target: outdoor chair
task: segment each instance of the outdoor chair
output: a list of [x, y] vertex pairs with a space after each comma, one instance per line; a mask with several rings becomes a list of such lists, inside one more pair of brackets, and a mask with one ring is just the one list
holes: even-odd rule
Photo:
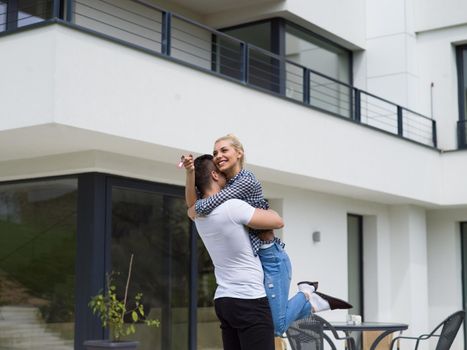
[[[418, 350], [417, 349], [421, 340], [426, 340], [430, 338], [435, 337], [439, 338], [436, 346], [435, 350], [448, 350], [451, 346], [465, 317], [465, 311], [457, 311], [448, 317], [436, 327], [434, 329], [431, 333], [427, 334], [423, 334], [418, 337], [399, 336], [394, 338], [391, 343], [390, 348], [392, 350], [394, 343], [400, 339], [407, 339], [416, 340], [415, 346], [414, 350]], [[439, 331], [441, 332], [435, 335]]]
[[339, 334], [329, 322], [322, 318], [316, 315], [310, 315], [310, 316], [294, 322], [285, 333], [289, 341], [292, 350], [324, 350], [324, 339], [329, 344], [332, 350], [336, 350], [336, 346], [331, 338], [325, 331], [330, 331], [336, 340], [343, 340], [347, 342], [347, 350], [355, 350], [355, 341], [352, 337], [344, 336], [339, 336]]

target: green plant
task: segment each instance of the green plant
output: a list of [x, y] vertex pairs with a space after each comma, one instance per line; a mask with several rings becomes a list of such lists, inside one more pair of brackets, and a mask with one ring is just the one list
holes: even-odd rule
[[[143, 323], [151, 327], [159, 327], [159, 321], [152, 319], [146, 319], [144, 309], [142, 302], [142, 293], [137, 293], [134, 298], [134, 307], [129, 309], [127, 303], [128, 291], [131, 275], [133, 260], [133, 253], [130, 259], [128, 275], [125, 290], [124, 299], [120, 300], [117, 295], [117, 289], [113, 281], [113, 273], [107, 276], [107, 284], [106, 292], [102, 291], [98, 294], [92, 297], [89, 303], [89, 306], [94, 314], [97, 314], [101, 321], [102, 327], [110, 329], [113, 341], [120, 341], [122, 337], [135, 333], [136, 329], [134, 324]], [[131, 315], [131, 321], [128, 323], [125, 322], [125, 316]]]

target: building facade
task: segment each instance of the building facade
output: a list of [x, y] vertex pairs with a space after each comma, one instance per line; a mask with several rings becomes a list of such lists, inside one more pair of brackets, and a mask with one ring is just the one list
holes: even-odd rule
[[[418, 335], [431, 329], [451, 313], [464, 308], [467, 291], [467, 189], [464, 176], [467, 170], [467, 99], [467, 4], [452, 0], [338, 1], [209, 0], [203, 1], [173, 0], [2, 0], [0, 10], [0, 349], [82, 349], [82, 341], [107, 337], [87, 307], [88, 299], [105, 286], [106, 274], [116, 270], [125, 275], [131, 253], [136, 255], [131, 290], [143, 292], [147, 313], [162, 322], [158, 329], [140, 329], [136, 336], [143, 349], [221, 349], [220, 333], [211, 302], [215, 285], [211, 262], [187, 215], [183, 196], [184, 171], [176, 167], [181, 155], [211, 153], [214, 139], [229, 133], [235, 133], [245, 145], [247, 166], [260, 180], [272, 208], [282, 214], [286, 225], [279, 233], [294, 264], [292, 293], [298, 280], [320, 280], [320, 290], [349, 300], [355, 306], [349, 313], [362, 315], [364, 320], [409, 323], [408, 335]], [[322, 315], [329, 320], [344, 321], [348, 311], [329, 311]], [[452, 347], [463, 349], [465, 332], [462, 328]]]

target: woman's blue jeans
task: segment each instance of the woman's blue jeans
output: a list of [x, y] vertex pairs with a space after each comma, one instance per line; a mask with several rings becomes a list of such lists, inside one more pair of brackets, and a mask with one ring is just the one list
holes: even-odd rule
[[279, 244], [275, 243], [266, 249], [260, 249], [258, 253], [261, 261], [264, 272], [264, 284], [271, 310], [276, 336], [282, 335], [295, 320], [303, 318], [307, 316], [311, 313], [311, 305], [306, 299], [303, 293], [299, 292], [289, 300], [288, 297], [292, 274], [291, 262], [288, 255]]

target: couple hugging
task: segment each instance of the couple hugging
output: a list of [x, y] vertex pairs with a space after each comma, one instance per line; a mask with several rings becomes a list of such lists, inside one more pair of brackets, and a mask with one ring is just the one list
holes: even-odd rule
[[353, 307], [344, 301], [316, 291], [319, 283], [306, 281], [298, 283], [298, 291], [290, 300], [288, 296], [291, 280], [291, 262], [280, 239], [274, 236], [273, 230], [283, 227], [282, 218], [271, 209], [263, 196], [261, 185], [252, 173], [244, 169], [244, 150], [242, 145], [234, 135], [227, 135], [215, 141], [213, 155], [204, 155], [195, 159], [190, 155], [181, 157], [186, 171], [186, 184], [185, 193], [189, 216], [194, 220], [198, 231], [214, 264], [217, 287], [214, 298], [215, 312], [221, 323], [222, 337], [225, 350], [274, 350], [274, 335], [281, 336], [295, 320], [307, 317], [310, 313], [333, 309], [345, 309]]

